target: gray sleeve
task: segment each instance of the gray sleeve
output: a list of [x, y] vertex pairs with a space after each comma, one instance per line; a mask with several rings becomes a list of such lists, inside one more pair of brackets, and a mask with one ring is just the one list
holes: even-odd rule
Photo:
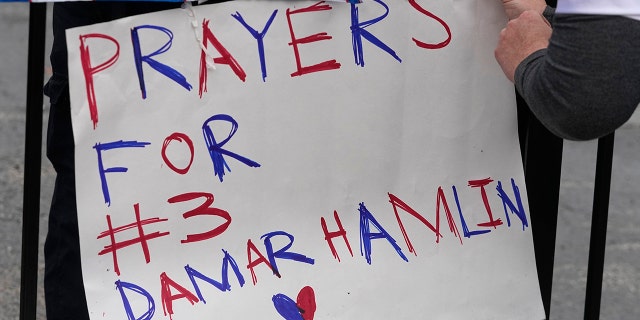
[[544, 10], [542, 14], [545, 19], [551, 23], [553, 23], [553, 17], [555, 13], [555, 8], [552, 7], [547, 5]]
[[603, 136], [615, 130], [628, 120], [640, 102], [640, 21], [618, 16], [572, 15], [555, 15], [553, 23], [553, 32], [548, 48], [533, 53], [518, 65], [515, 74], [516, 87], [538, 119], [553, 133], [563, 138], [573, 140], [589, 140]]

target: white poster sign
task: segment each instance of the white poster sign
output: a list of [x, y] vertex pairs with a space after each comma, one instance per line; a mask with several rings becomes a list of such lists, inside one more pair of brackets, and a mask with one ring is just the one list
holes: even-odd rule
[[469, 1], [371, 0], [362, 2], [302, 1], [236, 1], [154, 13], [68, 30], [70, 89], [76, 153], [76, 180], [84, 279], [91, 319], [544, 319], [532, 247], [530, 219], [517, 136], [514, 88], [503, 76], [492, 54], [505, 18], [498, 1]]

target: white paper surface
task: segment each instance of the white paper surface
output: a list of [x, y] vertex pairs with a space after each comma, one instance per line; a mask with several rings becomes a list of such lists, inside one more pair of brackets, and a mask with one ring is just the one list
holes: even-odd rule
[[[535, 267], [524, 178], [518, 147], [514, 91], [492, 56], [499, 31], [506, 21], [496, 1], [375, 1], [357, 4], [305, 1], [238, 1], [194, 7], [195, 17], [182, 8], [68, 30], [70, 87], [76, 154], [76, 182], [85, 286], [92, 319], [480, 319], [544, 319]], [[206, 91], [199, 95], [201, 46], [204, 24], [214, 36], [205, 41], [209, 61], [216, 68], [207, 70]], [[258, 42], [240, 21], [263, 34], [265, 73], [262, 69]], [[207, 131], [220, 147], [211, 149], [225, 161], [214, 165], [206, 141]], [[295, 76], [302, 69], [325, 62], [328, 69]], [[363, 66], [356, 64], [355, 50], [361, 32]], [[92, 80], [96, 113], [91, 112], [87, 78]], [[146, 98], [142, 93], [137, 65], [143, 74]], [[226, 143], [221, 144], [230, 134], [234, 120], [238, 129]], [[222, 284], [221, 289], [205, 280], [206, 276]], [[380, 21], [364, 27], [367, 21], [380, 17]], [[512, 212], [505, 203], [511, 203], [518, 213]], [[211, 237], [215, 228], [224, 232]], [[141, 62], [136, 64], [136, 46]]]

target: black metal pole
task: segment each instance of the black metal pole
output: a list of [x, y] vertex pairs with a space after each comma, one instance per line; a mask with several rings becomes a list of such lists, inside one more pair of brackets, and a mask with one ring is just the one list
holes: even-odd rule
[[20, 312], [20, 320], [35, 320], [37, 307], [37, 288], [39, 233], [40, 184], [43, 112], [43, 98], [42, 87], [44, 80], [44, 66], [46, 23], [46, 3], [30, 3], [29, 17], [28, 62], [27, 83], [24, 176], [23, 205], [22, 244], [21, 269]]
[[[553, 278], [559, 197], [562, 160], [563, 140], [555, 136], [550, 132], [529, 112], [529, 116], [526, 127], [523, 152], [524, 168], [528, 197], [535, 257], [542, 300], [546, 316], [549, 320]], [[519, 112], [523, 111], [521, 106]]]
[[585, 304], [584, 319], [599, 319], [600, 311], [602, 282], [604, 265], [609, 202], [614, 142], [614, 133], [612, 133], [598, 140], [597, 158], [594, 194], [589, 254]]

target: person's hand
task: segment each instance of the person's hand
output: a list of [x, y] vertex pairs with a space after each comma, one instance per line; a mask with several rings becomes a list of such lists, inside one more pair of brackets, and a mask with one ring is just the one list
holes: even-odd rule
[[508, 22], [506, 27], [500, 31], [500, 39], [494, 53], [497, 61], [505, 74], [510, 81], [514, 82], [514, 75], [516, 67], [528, 56], [538, 50], [548, 47], [549, 40], [552, 30], [549, 24], [541, 14], [533, 10], [529, 10], [522, 13], [519, 17]]
[[503, 7], [508, 18], [512, 20], [518, 17], [525, 11], [534, 10], [540, 14], [542, 14], [546, 8], [546, 4], [545, 0], [502, 0]]

